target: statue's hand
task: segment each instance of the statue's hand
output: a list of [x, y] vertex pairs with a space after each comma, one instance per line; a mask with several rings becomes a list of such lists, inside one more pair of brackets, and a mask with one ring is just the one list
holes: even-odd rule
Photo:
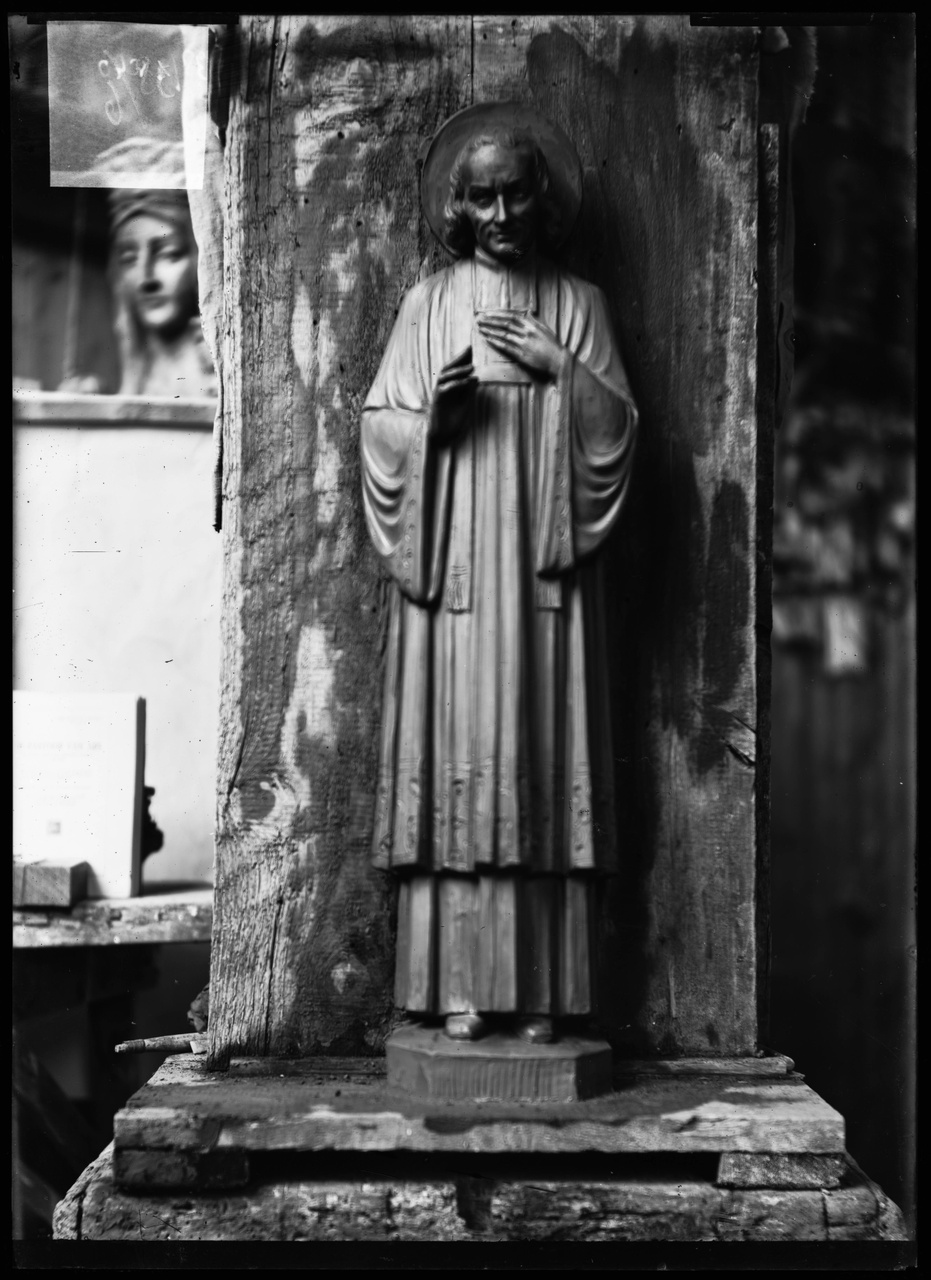
[[570, 357], [569, 352], [559, 342], [554, 334], [534, 317], [505, 311], [489, 311], [478, 317], [476, 323], [483, 337], [493, 349], [531, 371], [555, 380]]
[[434, 388], [428, 435], [440, 443], [448, 443], [465, 431], [471, 421], [477, 380], [472, 362], [472, 350], [470, 346], [442, 368]]

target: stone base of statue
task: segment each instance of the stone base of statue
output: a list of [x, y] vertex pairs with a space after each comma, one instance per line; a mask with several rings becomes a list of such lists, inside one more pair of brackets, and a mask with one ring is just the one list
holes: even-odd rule
[[233, 1059], [227, 1072], [212, 1071], [197, 1054], [170, 1058], [114, 1118], [114, 1142], [82, 1175], [55, 1211], [55, 1240], [139, 1241], [333, 1242], [480, 1242], [539, 1246], [547, 1263], [558, 1243], [664, 1242], [663, 1265], [670, 1242], [690, 1242], [689, 1265], [697, 1242], [756, 1242], [770, 1248], [773, 1241], [854, 1242], [858, 1266], [871, 1245], [890, 1245], [896, 1267], [909, 1260], [897, 1247], [908, 1238], [900, 1212], [846, 1155], [843, 1117], [811, 1090], [785, 1057], [615, 1062], [612, 1088], [595, 1098], [568, 1102], [429, 1100], [388, 1086], [385, 1059]]
[[474, 1041], [450, 1039], [441, 1028], [412, 1024], [399, 1027], [386, 1041], [387, 1087], [430, 1102], [538, 1102], [553, 1103], [583, 1101], [612, 1091], [612, 1052], [608, 1042], [569, 1035], [547, 1044], [529, 1044], [512, 1034], [493, 1033]]

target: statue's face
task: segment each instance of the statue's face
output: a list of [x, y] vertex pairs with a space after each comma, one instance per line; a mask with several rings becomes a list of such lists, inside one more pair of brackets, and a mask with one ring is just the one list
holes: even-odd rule
[[482, 145], [469, 157], [463, 171], [463, 206], [473, 228], [477, 244], [492, 257], [502, 262], [515, 261], [530, 249], [535, 241], [539, 211], [539, 201], [532, 157], [526, 149], [507, 148], [497, 144]]
[[119, 289], [135, 313], [142, 328], [167, 336], [182, 331], [197, 311], [197, 254], [184, 229], [156, 216], [140, 214], [128, 220], [119, 230], [114, 247]]

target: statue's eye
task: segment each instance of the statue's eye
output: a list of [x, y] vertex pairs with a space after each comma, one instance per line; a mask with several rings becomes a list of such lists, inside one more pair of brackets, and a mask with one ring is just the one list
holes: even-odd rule
[[122, 249], [118, 255], [118, 261], [119, 265], [125, 267], [132, 266], [135, 262], [137, 258], [137, 254], [135, 250], [131, 249]]

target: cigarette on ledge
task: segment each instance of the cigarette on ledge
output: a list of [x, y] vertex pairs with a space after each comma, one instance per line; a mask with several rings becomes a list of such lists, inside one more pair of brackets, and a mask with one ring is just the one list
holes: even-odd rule
[[132, 1040], [115, 1045], [115, 1053], [164, 1052], [191, 1052], [197, 1054], [207, 1053], [207, 1035], [202, 1033], [185, 1033], [183, 1034], [162, 1036]]

